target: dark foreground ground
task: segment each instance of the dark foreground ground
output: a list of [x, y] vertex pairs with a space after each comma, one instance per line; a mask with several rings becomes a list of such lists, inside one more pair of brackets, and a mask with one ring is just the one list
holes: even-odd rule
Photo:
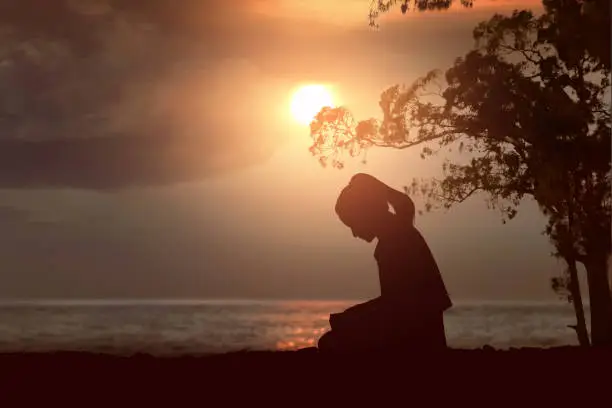
[[325, 355], [312, 350], [293, 352], [243, 352], [209, 356], [190, 356], [166, 358], [143, 355], [122, 356], [82, 353], [0, 354], [0, 407], [51, 405], [74, 406], [137, 406], [152, 404], [174, 407], [193, 406], [289, 406], [308, 404], [312, 406], [437, 406], [444, 404], [479, 406], [574, 406], [612, 406], [612, 349], [583, 350], [573, 347], [547, 349], [516, 349], [504, 351], [488, 349], [452, 350], [435, 356], [419, 353], [364, 355]]

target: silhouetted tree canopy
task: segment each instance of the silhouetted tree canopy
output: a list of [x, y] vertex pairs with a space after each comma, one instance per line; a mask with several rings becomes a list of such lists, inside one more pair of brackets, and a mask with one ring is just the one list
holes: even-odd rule
[[383, 116], [381, 121], [373, 119], [356, 122], [345, 108], [324, 108], [310, 125], [314, 143], [310, 150], [325, 165], [343, 167], [343, 152], [356, 157], [370, 147], [389, 147], [401, 149], [422, 145], [422, 158], [453, 147], [463, 153], [460, 160], [452, 162], [447, 159], [443, 165], [444, 177], [440, 180], [414, 180], [408, 191], [425, 196], [427, 210], [460, 203], [478, 191], [486, 193], [490, 206], [501, 209], [505, 220], [513, 218], [524, 196], [533, 196], [548, 219], [546, 231], [556, 248], [556, 254], [570, 263], [581, 262], [586, 266], [589, 289], [593, 344], [612, 344], [612, 311], [607, 262], [611, 249], [610, 132], [611, 87], [610, 68], [610, 0], [592, 0], [586, 3], [575, 0], [544, 0], [545, 12], [540, 18], [528, 11], [516, 11], [510, 16], [496, 15], [474, 28], [475, 48], [459, 59], [444, 73], [432, 71], [409, 86], [394, 85], [383, 92], [379, 101]]

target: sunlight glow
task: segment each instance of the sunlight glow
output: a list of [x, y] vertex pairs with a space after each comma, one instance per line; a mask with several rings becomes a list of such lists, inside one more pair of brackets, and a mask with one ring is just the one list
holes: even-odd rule
[[301, 124], [307, 125], [313, 120], [316, 115], [325, 106], [333, 107], [333, 100], [331, 92], [323, 85], [316, 85], [308, 85], [300, 87], [293, 95], [290, 108], [294, 119]]

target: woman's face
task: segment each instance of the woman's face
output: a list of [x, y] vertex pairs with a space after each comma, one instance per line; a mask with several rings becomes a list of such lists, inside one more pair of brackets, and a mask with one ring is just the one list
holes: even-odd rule
[[368, 243], [372, 242], [375, 237], [376, 239], [376, 234], [370, 229], [363, 228], [359, 227], [351, 227], [352, 232], [354, 237], [362, 239]]
[[346, 219], [341, 217], [341, 219], [346, 226], [350, 228], [354, 237], [362, 239], [367, 242], [372, 242], [377, 235], [375, 228], [372, 222], [372, 218], [365, 217], [350, 219]]
[[336, 208], [336, 212], [343, 223], [352, 230], [353, 236], [362, 239], [367, 242], [370, 242], [377, 237], [383, 224], [385, 215], [388, 214], [388, 202], [382, 198], [371, 194], [367, 191], [353, 188], [350, 186], [343, 190], [337, 201]]

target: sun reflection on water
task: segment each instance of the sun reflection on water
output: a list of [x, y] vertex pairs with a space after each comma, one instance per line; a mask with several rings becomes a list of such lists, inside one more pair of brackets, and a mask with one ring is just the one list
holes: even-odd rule
[[277, 341], [276, 346], [276, 350], [292, 350], [316, 346], [318, 339], [329, 329], [325, 327], [322, 327], [309, 330], [301, 327], [297, 327], [292, 330], [287, 332], [285, 336], [282, 340]]

